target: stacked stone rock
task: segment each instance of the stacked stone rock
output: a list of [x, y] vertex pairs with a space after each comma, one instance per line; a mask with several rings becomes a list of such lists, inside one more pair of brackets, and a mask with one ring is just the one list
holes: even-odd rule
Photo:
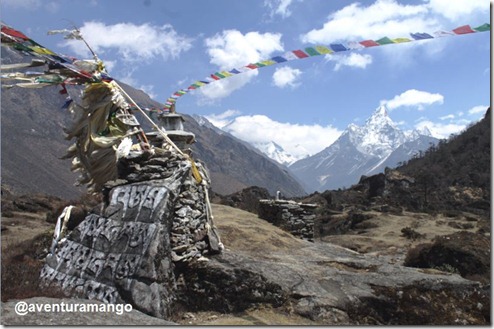
[[[101, 214], [91, 214], [58, 244], [53, 254], [49, 254], [41, 273], [41, 280], [44, 285], [58, 287], [70, 295], [76, 295], [109, 303], [131, 303], [135, 308], [148, 314], [167, 319], [174, 301], [177, 284], [174, 271], [177, 262], [190, 262], [196, 260], [203, 260], [205, 255], [221, 252], [222, 246], [214, 226], [206, 198], [207, 180], [200, 184], [193, 178], [191, 160], [176, 152], [157, 149], [154, 156], [142, 156], [121, 160], [119, 164], [119, 179], [106, 184], [106, 201]], [[202, 176], [207, 179], [206, 169], [199, 165]]]
[[314, 221], [316, 217], [315, 212], [317, 205], [299, 203], [289, 200], [259, 200], [259, 218], [263, 219], [287, 231], [296, 236], [309, 241], [313, 241], [314, 237]]

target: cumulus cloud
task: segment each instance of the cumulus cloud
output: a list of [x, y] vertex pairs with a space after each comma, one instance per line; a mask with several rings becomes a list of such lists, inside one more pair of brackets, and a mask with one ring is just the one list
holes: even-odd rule
[[381, 100], [381, 105], [385, 105], [389, 110], [393, 110], [397, 108], [406, 106], [411, 107], [417, 107], [418, 110], [423, 110], [425, 105], [430, 105], [436, 103], [443, 104], [444, 98], [441, 94], [435, 93], [431, 93], [414, 89], [411, 89], [406, 91], [399, 95], [396, 95], [393, 99], [389, 100]]
[[[80, 28], [82, 34], [94, 50], [99, 54], [103, 54], [107, 51], [116, 51], [121, 58], [125, 61], [134, 62], [151, 59], [158, 56], [165, 60], [178, 57], [181, 53], [189, 50], [192, 46], [192, 39], [177, 33], [171, 25], [167, 24], [160, 26], [152, 25], [148, 23], [138, 25], [131, 23], [120, 23], [112, 25], [107, 25], [104, 23], [92, 21], [83, 23], [85, 24]], [[65, 40], [64, 45], [70, 47], [79, 57], [89, 56], [88, 50], [82, 42], [75, 40]]]
[[[226, 30], [205, 40], [205, 44], [207, 48], [207, 52], [210, 57], [210, 62], [218, 67], [219, 70], [230, 70], [234, 68], [240, 68], [250, 63], [253, 63], [270, 58], [272, 53], [282, 51], [281, 34], [277, 33], [268, 33], [250, 32], [243, 34], [236, 30]], [[258, 74], [258, 70], [251, 70], [251, 71], [221, 80], [216, 81], [199, 89], [200, 94], [208, 99], [216, 99], [225, 97], [231, 94], [233, 91], [242, 87]]]
[[320, 28], [312, 30], [301, 36], [302, 41], [309, 43], [321, 43], [326, 44], [343, 40], [358, 40], [364, 38], [374, 39], [386, 36], [390, 37], [407, 35], [411, 31], [426, 31], [433, 30], [439, 27], [438, 23], [435, 19], [426, 17], [428, 10], [427, 5], [406, 5], [398, 3], [393, 0], [378, 0], [367, 7], [363, 6], [359, 3], [353, 3], [333, 13], [328, 17], [328, 21]]
[[[235, 116], [235, 118], [229, 116], [230, 120], [229, 124], [222, 128], [238, 138], [248, 142], [263, 143], [272, 141], [278, 144], [291, 154], [297, 157], [303, 157], [310, 154], [315, 154], [331, 144], [341, 135], [342, 131], [329, 125], [328, 126], [314, 125], [304, 125], [279, 122], [271, 119], [264, 115]], [[226, 118], [221, 115], [224, 121]], [[225, 111], [224, 115], [228, 117]], [[211, 115], [206, 118], [210, 119]]]
[[432, 11], [443, 16], [452, 21], [456, 21], [460, 18], [463, 18], [468, 15], [483, 11], [486, 12], [490, 10], [490, 6], [488, 1], [482, 0], [470, 0], [466, 1], [462, 0], [429, 0], [428, 7]]
[[340, 54], [336, 55], [326, 55], [325, 58], [326, 61], [332, 61], [336, 63], [334, 69], [336, 71], [340, 70], [344, 66], [352, 67], [364, 69], [368, 65], [372, 63], [372, 58], [370, 55], [366, 54], [351, 53], [347, 55]]
[[282, 68], [277, 68], [273, 76], [273, 81], [274, 85], [278, 87], [283, 88], [288, 86], [293, 88], [297, 87], [300, 83], [298, 81], [302, 73], [302, 71], [298, 69], [294, 69], [287, 66], [280, 67]]
[[292, 14], [290, 10], [289, 11], [289, 7], [293, 1], [294, 0], [265, 0], [264, 2], [264, 6], [269, 8], [270, 12], [270, 17], [273, 17], [277, 15], [281, 16], [282, 18], [286, 18], [290, 16]]
[[[360, 41], [366, 39], [376, 40], [385, 36], [392, 38], [397, 37], [406, 37], [412, 32], [432, 32], [449, 29], [461, 20], [464, 22], [466, 16], [470, 15], [469, 21], [475, 22], [472, 16], [479, 14], [485, 18], [489, 10], [489, 2], [484, 0], [474, 0], [470, 1], [458, 0], [425, 0], [416, 4], [404, 4], [394, 0], [377, 0], [373, 2], [354, 2], [337, 11], [330, 14], [322, 26], [315, 28], [300, 36], [301, 40], [306, 43], [319, 44], [327, 44], [346, 41]], [[431, 56], [441, 55], [445, 45], [444, 41], [432, 43], [425, 41], [423, 42], [404, 43], [396, 47], [384, 47], [383, 50], [393, 63], [399, 58], [401, 66], [413, 58], [413, 51], [424, 51]]]

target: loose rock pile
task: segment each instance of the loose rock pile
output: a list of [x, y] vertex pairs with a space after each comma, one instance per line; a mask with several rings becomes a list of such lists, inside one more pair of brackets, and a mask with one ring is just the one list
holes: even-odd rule
[[160, 150], [153, 157], [143, 156], [124, 160], [119, 163], [119, 179], [106, 184], [106, 201], [100, 214], [89, 214], [82, 223], [63, 239], [48, 257], [41, 273], [41, 280], [44, 285], [59, 287], [68, 294], [76, 295], [109, 303], [132, 303], [135, 309], [162, 318], [167, 318], [174, 300], [177, 287], [174, 271], [176, 263], [190, 262], [203, 259], [204, 255], [219, 253], [223, 248], [213, 223], [207, 198], [207, 174], [205, 168], [197, 165], [203, 177], [203, 183], [199, 184], [192, 175], [192, 161], [177, 153]]

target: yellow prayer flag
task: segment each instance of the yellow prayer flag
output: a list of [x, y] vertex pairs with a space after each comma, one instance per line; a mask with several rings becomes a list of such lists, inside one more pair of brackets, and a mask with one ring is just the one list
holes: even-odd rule
[[330, 49], [324, 46], [316, 46], [315, 49], [321, 54], [330, 54], [334, 52]]

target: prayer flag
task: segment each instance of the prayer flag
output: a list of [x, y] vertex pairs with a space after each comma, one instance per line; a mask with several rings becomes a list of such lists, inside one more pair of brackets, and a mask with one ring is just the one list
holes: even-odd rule
[[317, 51], [321, 54], [330, 54], [334, 52], [330, 49], [324, 46], [317, 46], [315, 47]]
[[391, 44], [394, 43], [392, 40], [387, 37], [383, 37], [383, 38], [376, 40], [377, 43], [381, 45]]
[[337, 52], [349, 50], [342, 44], [330, 44], [330, 48], [334, 51]]
[[380, 45], [376, 42], [372, 40], [363, 40], [365, 41], [361, 41], [360, 44], [361, 44], [365, 47], [371, 47], [378, 46]]
[[298, 58], [304, 58], [309, 57], [306, 53], [301, 50], [296, 50], [292, 51], [294, 55]]
[[311, 47], [307, 47], [306, 49], [305, 47], [305, 52], [311, 56], [316, 56], [321, 55], [317, 50]]
[[418, 40], [430, 39], [433, 38], [430, 34], [426, 33], [412, 33], [410, 34], [413, 39]]
[[473, 33], [475, 32], [469, 25], [465, 25], [452, 30], [454, 31], [453, 32], [457, 34], [464, 34]]
[[482, 25], [474, 28], [477, 32], [482, 32], [491, 30], [490, 29], [490, 24], [486, 23]]

